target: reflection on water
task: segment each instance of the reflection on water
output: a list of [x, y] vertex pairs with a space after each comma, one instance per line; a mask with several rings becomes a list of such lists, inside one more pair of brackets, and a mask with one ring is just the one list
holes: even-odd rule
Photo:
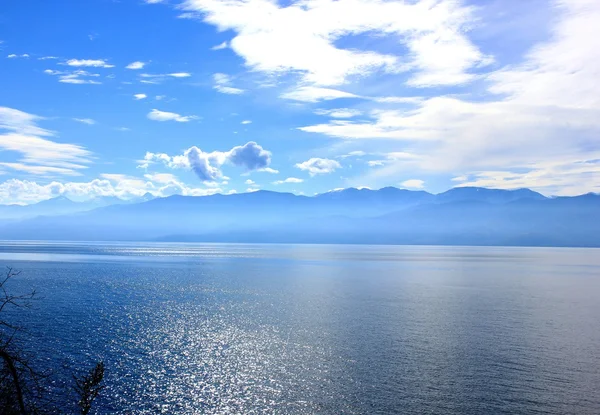
[[[71, 369], [101, 359], [107, 363], [107, 389], [100, 403], [101, 413], [230, 414], [348, 414], [433, 413], [456, 414], [507, 413], [600, 413], [600, 267], [600, 251], [585, 249], [276, 245], [177, 244], [104, 244], [3, 242], [0, 246], [0, 262], [25, 270], [15, 285], [36, 288], [44, 298], [24, 316], [38, 353], [38, 364], [54, 369], [56, 379], [70, 380]], [[56, 383], [55, 393], [68, 393], [68, 384]]]

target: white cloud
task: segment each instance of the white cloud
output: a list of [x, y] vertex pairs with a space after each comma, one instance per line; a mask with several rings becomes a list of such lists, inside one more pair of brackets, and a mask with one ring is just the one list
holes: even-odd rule
[[150, 4], [157, 4], [162, 3], [166, 0], [143, 0], [145, 3]]
[[95, 73], [91, 73], [83, 70], [66, 71], [62, 71], [47, 69], [43, 72], [49, 75], [58, 76], [59, 82], [63, 83], [74, 84], [94, 84], [98, 85], [102, 83], [94, 79], [99, 77], [100, 75]]
[[253, 180], [249, 179], [248, 178], [245, 182], [246, 185], [252, 185], [256, 184]]
[[274, 185], [288, 184], [291, 183], [298, 184], [296, 183], [301, 183], [305, 180], [293, 177], [288, 177], [290, 178], [286, 178], [286, 179], [273, 182]]
[[147, 95], [142, 93], [138, 93], [133, 95], [135, 100], [141, 100], [147, 98]]
[[210, 153], [205, 152], [195, 146], [189, 148], [181, 155], [173, 156], [163, 153], [154, 153], [148, 152], [140, 163], [138, 167], [147, 169], [155, 163], [159, 163], [173, 169], [188, 169], [193, 171], [201, 181], [214, 181], [220, 178], [224, 178], [221, 168], [226, 162], [239, 167], [243, 167], [246, 171], [255, 171], [263, 169], [267, 169], [271, 161], [271, 153], [265, 150], [255, 142], [249, 142], [242, 146], [237, 146], [228, 151], [222, 152], [218, 151], [214, 151]]
[[63, 195], [72, 199], [82, 201], [88, 200], [101, 196], [107, 196], [118, 197], [126, 200], [142, 196], [147, 193], [157, 197], [165, 197], [177, 194], [188, 196], [204, 196], [223, 192], [219, 187], [206, 188], [202, 187], [192, 187], [180, 181], [176, 176], [169, 174], [163, 174], [145, 175], [143, 179], [120, 174], [102, 174], [99, 178], [86, 182], [63, 182], [53, 181], [46, 184], [42, 184], [35, 181], [12, 179], [0, 183], [0, 204], [29, 204]]
[[95, 120], [88, 118], [73, 118], [73, 120], [78, 122], [90, 125], [92, 125], [96, 123]]
[[268, 167], [264, 167], [266, 168], [257, 169], [258, 172], [265, 172], [271, 174], [279, 174], [279, 171], [275, 169]]
[[417, 189], [423, 189], [424, 187], [424, 182], [423, 180], [415, 179], [412, 179], [404, 181], [401, 184], [403, 187]]
[[229, 47], [229, 45], [227, 41], [225, 41], [220, 44], [216, 45], [211, 48], [211, 50], [220, 50], [225, 49]]
[[166, 97], [166, 95], [157, 95], [156, 97], [155, 95], [155, 100], [159, 101], [165, 99]]
[[10, 59], [21, 58], [28, 58], [30, 57], [29, 54], [23, 54], [19, 55], [15, 54], [10, 54], [6, 57]]
[[328, 174], [333, 172], [337, 169], [341, 167], [340, 163], [335, 160], [319, 158], [313, 158], [301, 163], [296, 163], [295, 167], [308, 172], [312, 176], [319, 174]]
[[[191, 77], [191, 73], [185, 72], [174, 72], [176, 73], [157, 74], [153, 74], [143, 73], [139, 75], [140, 77], [145, 78], [154, 79], [157, 81], [163, 80], [163, 79], [171, 77], [172, 78], [184, 78]], [[151, 81], [145, 81], [148, 82], [153, 82]]]
[[291, 100], [314, 103], [315, 102], [330, 100], [345, 98], [362, 98], [360, 96], [350, 93], [334, 89], [317, 87], [311, 87], [308, 86], [304, 87], [300, 87], [287, 92], [280, 95], [281, 98]]
[[90, 162], [91, 153], [83, 147], [75, 144], [60, 143], [53, 141], [48, 138], [54, 136], [54, 132], [37, 126], [37, 122], [43, 120], [42, 117], [5, 107], [0, 107], [0, 150], [17, 152], [22, 156], [17, 162], [3, 163], [3, 166], [14, 170], [40, 175], [49, 174], [57, 174], [78, 175], [77, 170], [85, 169]]
[[213, 88], [219, 92], [227, 94], [233, 94], [237, 95], [246, 92], [242, 89], [236, 88], [231, 86], [232, 80], [230, 76], [226, 74], [220, 73], [214, 73], [213, 76], [214, 85]]
[[125, 67], [126, 69], [135, 70], [143, 69], [146, 64], [145, 62], [140, 61], [136, 61], [129, 64]]
[[55, 60], [59, 59], [58, 57], [54, 56], [45, 56], [43, 57], [39, 57], [38, 60]]
[[[491, 59], [480, 52], [465, 36], [475, 20], [473, 7], [464, 6], [458, 1], [377, 2], [365, 0], [342, 2], [311, 0], [283, 5], [259, 0], [249, 0], [241, 2], [226, 2], [211, 0], [187, 0], [180, 6], [188, 15], [196, 13], [207, 23], [214, 25], [221, 31], [232, 30], [237, 34], [230, 42], [231, 49], [245, 60], [246, 65], [253, 70], [268, 73], [300, 73], [304, 82], [323, 86], [344, 84], [352, 76], [367, 76], [380, 71], [391, 73], [410, 70], [414, 73], [409, 79], [410, 84], [420, 86], [459, 84], [472, 80], [469, 70], [490, 63]], [[342, 37], [372, 34], [398, 42], [406, 47], [410, 53], [401, 56], [354, 48], [342, 48], [335, 43]]]
[[250, 124], [253, 122], [250, 120], [244, 120], [240, 123], [246, 125], [248, 124]]
[[[578, 192], [587, 189], [596, 189], [600, 179], [593, 161], [600, 150], [600, 84], [597, 80], [600, 72], [600, 3], [594, 0], [558, 1], [552, 4], [556, 17], [552, 22], [550, 39], [533, 46], [522, 61], [481, 75], [485, 82], [471, 100], [468, 94], [415, 99], [398, 108], [371, 111], [362, 122], [333, 120], [327, 123], [305, 126], [301, 130], [344, 139], [388, 139], [399, 140], [411, 148], [417, 158], [399, 160], [386, 160], [382, 168], [374, 169], [356, 180], [362, 182], [381, 183], [413, 171], [468, 176], [470, 184], [507, 186], [524, 185], [542, 190], [540, 184], [553, 193]], [[569, 160], [573, 167], [547, 168], [548, 164], [562, 163]], [[525, 171], [529, 177], [542, 177], [536, 182], [522, 177]]]
[[189, 116], [183, 116], [179, 114], [171, 112], [162, 111], [155, 109], [153, 109], [147, 114], [147, 118], [155, 121], [159, 121], [163, 122], [165, 121], [188, 122], [199, 118], [193, 115]]
[[350, 118], [362, 115], [362, 111], [356, 109], [342, 108], [337, 109], [319, 109], [315, 111], [315, 114], [329, 116], [335, 118]]
[[107, 63], [106, 60], [100, 59], [69, 59], [65, 64], [69, 66], [80, 67], [87, 67], [108, 68], [112, 68], [115, 66]]

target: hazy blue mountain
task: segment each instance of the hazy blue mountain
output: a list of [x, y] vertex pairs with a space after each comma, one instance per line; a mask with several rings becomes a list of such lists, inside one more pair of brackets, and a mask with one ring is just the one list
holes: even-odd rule
[[31, 218], [38, 216], [52, 216], [63, 215], [87, 211], [116, 204], [139, 203], [147, 201], [153, 198], [151, 194], [147, 194], [142, 197], [126, 201], [117, 197], [111, 196], [99, 196], [86, 201], [80, 202], [74, 201], [64, 196], [60, 196], [33, 204], [27, 205], [0, 205], [0, 220], [17, 220]]
[[424, 192], [385, 188], [379, 190], [349, 189], [321, 194], [313, 197], [265, 191], [230, 195], [215, 195], [202, 197], [174, 196], [138, 203], [116, 204], [90, 211], [52, 217], [38, 217], [0, 227], [0, 239], [141, 240], [252, 242], [372, 243], [423, 244], [600, 246], [600, 196], [592, 194], [573, 197], [548, 198], [526, 189], [518, 191], [472, 188], [462, 188], [435, 195]]
[[521, 199], [527, 199], [542, 200], [547, 198], [541, 194], [528, 189], [505, 190], [501, 189], [492, 189], [476, 187], [457, 187], [439, 194], [435, 196], [436, 201], [443, 203], [465, 201], [478, 201], [492, 203], [506, 203]]

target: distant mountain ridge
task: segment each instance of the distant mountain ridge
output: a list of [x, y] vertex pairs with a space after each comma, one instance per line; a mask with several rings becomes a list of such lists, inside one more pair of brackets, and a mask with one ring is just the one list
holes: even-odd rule
[[570, 197], [549, 198], [528, 189], [508, 190], [467, 187], [455, 188], [436, 195], [423, 191], [414, 191], [387, 187], [377, 190], [350, 188], [316, 195], [311, 197], [267, 191], [227, 195], [220, 194], [198, 197], [176, 195], [138, 203], [119, 203], [104, 207], [49, 217], [40, 216], [0, 226], [0, 239], [126, 240], [210, 241], [221, 242], [277, 242], [497, 245], [600, 246], [600, 196], [593, 194]]
[[80, 212], [88, 211], [102, 207], [118, 204], [138, 203], [151, 200], [155, 197], [147, 193], [137, 198], [127, 200], [121, 199], [115, 196], [100, 196], [81, 202], [74, 201], [63, 195], [36, 203], [28, 205], [18, 205], [14, 204], [8, 205], [0, 205], [0, 220], [14, 220], [32, 218], [38, 216], [53, 216], [69, 214]]

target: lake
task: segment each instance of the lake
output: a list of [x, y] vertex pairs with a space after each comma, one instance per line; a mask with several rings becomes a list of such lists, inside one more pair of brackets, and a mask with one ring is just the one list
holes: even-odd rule
[[600, 414], [600, 249], [301, 245], [171, 244], [114, 244], [23, 242], [0, 242], [0, 263], [23, 271], [10, 285], [11, 292], [35, 288], [40, 296], [31, 309], [13, 315], [29, 328], [27, 343], [34, 352], [34, 364], [53, 371], [53, 394], [60, 396], [70, 394], [71, 373], [102, 359], [106, 363], [106, 388], [96, 407], [103, 414], [369, 414]]

